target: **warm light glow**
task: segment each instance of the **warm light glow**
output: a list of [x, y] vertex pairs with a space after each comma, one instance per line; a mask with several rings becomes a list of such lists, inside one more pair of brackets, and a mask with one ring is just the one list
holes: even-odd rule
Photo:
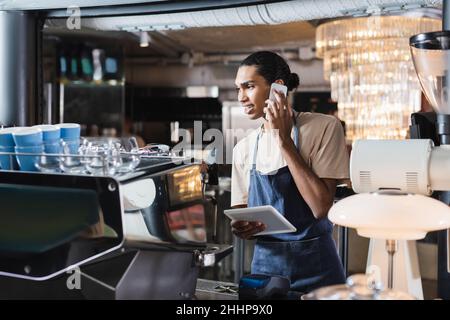
[[180, 169], [173, 173], [168, 175], [169, 191], [171, 199], [172, 204], [178, 204], [200, 199], [202, 198], [202, 190], [201, 173], [200, 166], [194, 165], [196, 166], [190, 166], [184, 169]]
[[426, 18], [391, 16], [374, 16], [368, 17], [339, 20], [319, 25], [316, 35], [317, 56], [324, 59], [324, 78], [330, 82], [332, 99], [338, 102], [339, 117], [346, 122], [347, 138], [351, 140], [362, 139], [402, 139], [407, 138], [410, 114], [419, 110], [421, 105], [421, 89], [411, 59], [409, 43], [409, 37], [415, 34], [441, 29], [441, 21], [437, 19]]

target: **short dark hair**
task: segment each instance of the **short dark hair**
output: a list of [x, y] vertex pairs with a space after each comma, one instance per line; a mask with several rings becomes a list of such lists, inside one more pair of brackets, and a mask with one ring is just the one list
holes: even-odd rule
[[288, 87], [288, 92], [298, 87], [299, 83], [299, 76], [295, 73], [291, 73], [289, 65], [286, 62], [282, 57], [275, 53], [270, 51], [260, 51], [251, 54], [241, 62], [241, 66], [256, 66], [259, 74], [270, 84], [274, 82], [279, 79], [283, 80], [284, 84]]

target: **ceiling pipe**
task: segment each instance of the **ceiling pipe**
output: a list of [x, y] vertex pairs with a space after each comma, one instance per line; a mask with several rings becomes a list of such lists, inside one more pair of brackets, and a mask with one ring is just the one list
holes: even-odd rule
[[[159, 64], [163, 60], [165, 64], [182, 64], [187, 65], [189, 64], [196, 65], [215, 64], [213, 63], [222, 64], [238, 64], [245, 59], [248, 55], [248, 53], [220, 54], [191, 53], [185, 53], [178, 58], [168, 57], [128, 57], [127, 60], [129, 63], [136, 64], [148, 64], [153, 65]], [[285, 51], [280, 53], [285, 59], [292, 61], [300, 61], [298, 51]]]
[[[186, 28], [235, 26], [280, 24], [284, 23], [351, 16], [359, 16], [373, 14], [386, 14], [427, 7], [435, 8], [442, 5], [442, 0], [331, 0], [295, 0], [258, 5], [237, 7], [222, 9], [163, 14], [143, 15], [117, 17], [82, 18], [82, 27], [101, 30], [119, 31], [121, 30], [133, 32], [147, 27], [147, 31], [175, 30]], [[46, 22], [48, 27], [65, 27], [66, 19], [50, 19]]]

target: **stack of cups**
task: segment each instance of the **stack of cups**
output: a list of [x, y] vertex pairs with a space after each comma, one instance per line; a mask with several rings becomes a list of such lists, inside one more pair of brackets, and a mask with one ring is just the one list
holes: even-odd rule
[[9, 127], [11, 128], [0, 129], [0, 152], [10, 153], [10, 155], [4, 154], [0, 154], [0, 166], [2, 170], [14, 170], [19, 168], [16, 158], [16, 156], [11, 154], [15, 153], [14, 146], [15, 148], [15, 143], [13, 137], [13, 133], [24, 128], [22, 127]]
[[[39, 158], [38, 154], [42, 154], [44, 151], [43, 138], [43, 134], [42, 130], [38, 128], [25, 128], [15, 131], [12, 133], [15, 144], [14, 149], [16, 153], [17, 160], [22, 171], [38, 171], [37, 165]], [[31, 153], [37, 155], [24, 155], [20, 153]]]
[[80, 125], [75, 123], [63, 123], [55, 125], [60, 128], [61, 144], [61, 151], [64, 155], [61, 159], [60, 167], [63, 172], [72, 173], [78, 174], [84, 172], [84, 164], [80, 161], [80, 157], [74, 157], [69, 155], [79, 155], [80, 139]]
[[38, 165], [40, 170], [44, 172], [59, 172], [59, 156], [56, 155], [61, 152], [60, 135], [60, 128], [54, 125], [45, 124], [43, 125], [37, 125], [32, 127], [42, 130], [43, 134], [43, 138], [44, 152], [47, 154], [54, 154], [52, 155], [44, 155], [40, 157]]
[[75, 123], [63, 123], [55, 125], [60, 129], [60, 136], [63, 141], [63, 147], [65, 147], [63, 153], [78, 154], [78, 149], [80, 145], [80, 125]]
[[58, 126], [54, 125], [45, 124], [43, 125], [39, 125], [33, 126], [33, 128], [37, 128], [43, 131], [43, 139], [44, 149], [45, 153], [54, 154], [59, 154], [60, 152], [60, 129]]

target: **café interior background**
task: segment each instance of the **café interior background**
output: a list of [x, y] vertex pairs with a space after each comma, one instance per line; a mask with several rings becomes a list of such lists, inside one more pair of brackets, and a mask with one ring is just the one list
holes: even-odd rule
[[[73, 30], [57, 27], [44, 28], [44, 90], [47, 103], [51, 105], [53, 119], [63, 118], [64, 122], [76, 122], [82, 124], [82, 136], [117, 135], [133, 133], [142, 137], [146, 143], [163, 143], [172, 146], [178, 141], [171, 140], [174, 125], [177, 121], [179, 127], [193, 130], [194, 121], [202, 121], [203, 131], [212, 128], [220, 129], [230, 128], [231, 116], [243, 129], [255, 126], [245, 121], [243, 112], [229, 112], [230, 108], [239, 108], [234, 82], [234, 78], [239, 64], [248, 54], [260, 50], [273, 50], [287, 59], [292, 71], [300, 76], [300, 85], [291, 99], [294, 108], [299, 111], [337, 114], [337, 103], [331, 99], [329, 82], [324, 79], [323, 60], [317, 57], [315, 45], [317, 26], [325, 20], [314, 20], [274, 25], [211, 27], [171, 30], [140, 32], [112, 31], [101, 31], [84, 28]], [[231, 172], [230, 165], [224, 164], [219, 167], [219, 186], [210, 192], [217, 197], [219, 205], [219, 216], [217, 242], [222, 243], [233, 243], [228, 220], [222, 213], [230, 205], [229, 180]], [[429, 296], [435, 295], [437, 252], [435, 235], [429, 234], [428, 238], [418, 244], [419, 259], [424, 288]], [[348, 274], [365, 272], [369, 239], [358, 236], [354, 230], [349, 230]], [[226, 281], [234, 281], [233, 257], [229, 256], [216, 266], [204, 271], [204, 277]], [[251, 241], [245, 253], [244, 271], [249, 273], [252, 254]], [[95, 75], [95, 66], [99, 63], [104, 67], [102, 75]], [[131, 132], [124, 131], [124, 124], [131, 122]], [[92, 57], [98, 56], [98, 62]]]

